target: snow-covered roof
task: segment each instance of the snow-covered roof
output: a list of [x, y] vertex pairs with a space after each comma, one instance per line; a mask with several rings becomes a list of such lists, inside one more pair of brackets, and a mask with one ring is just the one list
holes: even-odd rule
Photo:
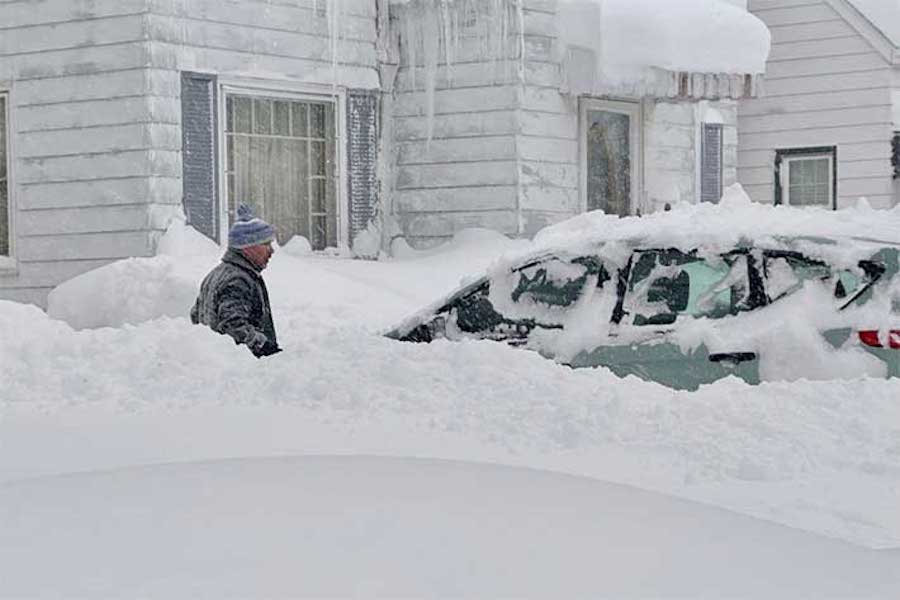
[[900, 47], [900, 0], [847, 0], [861, 13], [896, 47]]
[[[734, 76], [758, 75], [764, 73], [770, 46], [770, 33], [762, 21], [733, 3], [724, 0], [560, 0], [558, 10], [560, 46], [565, 55], [568, 84], [573, 93], [607, 93], [641, 91], [642, 87], [658, 95], [703, 97], [714, 96], [738, 97], [755, 94], [755, 89], [745, 89], [744, 81]], [[696, 75], [715, 75], [698, 81]]]

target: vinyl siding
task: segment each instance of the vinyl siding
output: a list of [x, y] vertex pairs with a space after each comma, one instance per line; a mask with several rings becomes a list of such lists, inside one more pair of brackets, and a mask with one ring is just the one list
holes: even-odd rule
[[[180, 209], [182, 198], [181, 71], [200, 71], [223, 77], [253, 77], [282, 85], [301, 82], [331, 94], [334, 82], [327, 16], [318, 13], [316, 0], [7, 0], [0, 2], [0, 88], [11, 90], [16, 251], [16, 268], [0, 271], [0, 297], [44, 303], [50, 289], [64, 280], [122, 257], [151, 255], [169, 214]], [[343, 3], [337, 86], [377, 82], [375, 4], [366, 0], [348, 0]]]
[[157, 150], [149, 123], [168, 117], [146, 96], [158, 83], [147, 71], [149, 52], [146, 24], [146, 0], [52, 0], [12, 1], [0, 3], [0, 87], [10, 90], [14, 218], [15, 268], [0, 271], [0, 297], [44, 305], [48, 291], [59, 282], [98, 266], [115, 257], [148, 255], [152, 250], [150, 240], [149, 187], [141, 184], [153, 168], [172, 174], [171, 145], [161, 144]]
[[774, 162], [776, 149], [809, 146], [837, 146], [838, 207], [853, 205], [860, 196], [865, 196], [873, 206], [886, 208], [896, 203], [890, 173], [890, 86], [897, 69], [891, 67], [880, 52], [827, 0], [750, 0], [749, 9], [767, 24], [772, 34], [772, 48], [768, 62], [764, 97], [741, 101], [739, 109], [739, 129], [738, 178], [754, 200], [770, 203], [774, 201]]

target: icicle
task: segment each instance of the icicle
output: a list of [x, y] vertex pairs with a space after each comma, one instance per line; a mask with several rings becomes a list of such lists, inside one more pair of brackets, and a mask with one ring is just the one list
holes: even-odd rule
[[426, 0], [423, 26], [423, 50], [425, 70], [426, 107], [427, 129], [426, 144], [430, 144], [433, 133], [435, 106], [436, 77], [438, 66], [439, 57], [440, 29], [438, 21], [438, 12], [435, 0]]
[[417, 50], [418, 40], [415, 18], [417, 16], [414, 3], [411, 3], [406, 6], [404, 13], [405, 39], [404, 49], [406, 54], [406, 61], [409, 69], [410, 83], [412, 91], [416, 89]]
[[441, 21], [443, 36], [443, 42], [445, 69], [448, 86], [452, 84], [452, 68], [454, 61], [451, 39], [452, 33], [451, 34], [452, 27], [450, 15], [450, 0], [440, 0], [441, 6]]
[[515, 8], [517, 20], [517, 26], [518, 30], [517, 35], [518, 56], [517, 71], [517, 78], [520, 84], [526, 84], [526, 55], [524, 13], [524, 0], [515, 0]]

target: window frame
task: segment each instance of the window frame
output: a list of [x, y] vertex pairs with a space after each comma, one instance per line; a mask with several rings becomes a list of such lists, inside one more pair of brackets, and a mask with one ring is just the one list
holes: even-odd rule
[[[837, 210], [837, 172], [838, 166], [836, 146], [824, 146], [819, 147], [776, 149], [775, 166], [775, 193], [774, 204], [779, 205], [796, 206], [790, 203], [789, 180], [791, 163], [800, 161], [827, 158], [831, 177], [828, 203], [821, 205], [812, 205], [829, 208], [833, 210]], [[797, 208], [807, 208], [811, 205], [802, 205]]]
[[579, 146], [580, 192], [579, 205], [581, 214], [588, 211], [587, 185], [588, 176], [587, 161], [587, 117], [588, 111], [595, 110], [624, 114], [631, 119], [629, 135], [631, 170], [631, 192], [628, 201], [627, 215], [636, 215], [642, 208], [643, 189], [643, 155], [644, 151], [643, 126], [643, 104], [638, 101], [612, 100], [584, 97], [579, 99], [578, 142]]
[[13, 271], [17, 270], [16, 250], [15, 217], [16, 213], [15, 206], [15, 179], [13, 169], [14, 138], [13, 133], [13, 125], [14, 111], [12, 105], [12, 85], [6, 85], [0, 80], [0, 96], [4, 99], [3, 108], [5, 112], [4, 119], [6, 129], [4, 137], [5, 145], [7, 210], [8, 254], [0, 255], [0, 271]]
[[346, 148], [346, 93], [344, 89], [317, 85], [294, 85], [287, 82], [258, 81], [239, 78], [220, 78], [218, 82], [216, 140], [219, 159], [216, 169], [219, 193], [218, 210], [221, 246], [227, 245], [229, 226], [228, 209], [227, 144], [227, 96], [232, 95], [323, 103], [328, 102], [333, 103], [335, 114], [335, 154], [336, 176], [335, 188], [336, 248], [349, 244], [349, 213], [346, 176], [349, 172], [348, 155]]

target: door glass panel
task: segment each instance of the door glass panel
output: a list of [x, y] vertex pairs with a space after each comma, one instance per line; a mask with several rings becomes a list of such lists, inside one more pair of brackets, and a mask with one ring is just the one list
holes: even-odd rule
[[601, 209], [608, 214], [623, 216], [629, 213], [631, 190], [631, 163], [630, 130], [632, 125], [630, 116], [620, 112], [600, 110], [588, 110], [586, 128], [587, 210]]

